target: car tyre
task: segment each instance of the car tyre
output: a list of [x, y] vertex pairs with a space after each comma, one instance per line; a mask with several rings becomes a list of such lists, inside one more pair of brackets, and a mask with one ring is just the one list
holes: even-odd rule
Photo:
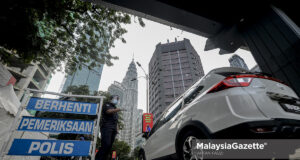
[[195, 145], [197, 140], [203, 139], [203, 136], [202, 138], [200, 133], [193, 130], [190, 130], [183, 134], [182, 138], [179, 139], [179, 142], [177, 148], [177, 154], [180, 160], [202, 160], [203, 158], [202, 152], [198, 150], [195, 149]]

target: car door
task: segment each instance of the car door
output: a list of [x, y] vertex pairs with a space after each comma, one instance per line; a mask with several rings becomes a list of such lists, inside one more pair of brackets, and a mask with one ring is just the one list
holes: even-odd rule
[[178, 126], [182, 118], [181, 113], [181, 111], [184, 105], [187, 105], [193, 101], [201, 92], [203, 88], [203, 86], [197, 85], [189, 89], [185, 92], [183, 97], [181, 97], [176, 101], [170, 105], [170, 108], [165, 112], [163, 117], [162, 118], [162, 122], [163, 120], [164, 124], [160, 129], [159, 128], [157, 141], [163, 141], [163, 142], [159, 149], [155, 154], [155, 156], [160, 157], [173, 154], [176, 152], [175, 143], [176, 137], [178, 130]]
[[180, 97], [180, 98], [170, 105], [169, 109], [165, 111], [161, 120], [161, 124], [162, 124], [159, 128], [154, 134], [152, 140], [153, 152], [151, 153], [151, 157], [153, 158], [157, 158], [169, 155], [175, 153], [175, 140], [176, 134], [177, 132], [176, 127], [171, 127], [174, 122], [173, 118], [181, 108], [182, 104], [182, 97]]
[[146, 155], [146, 159], [150, 159], [151, 160], [153, 155], [152, 153], [156, 151], [156, 147], [155, 149], [156, 144], [154, 143], [156, 143], [156, 139], [155, 137], [157, 136], [156, 132], [162, 125], [163, 120], [162, 122], [159, 118], [156, 123], [155, 123], [148, 136], [148, 138], [144, 147], [144, 150]]

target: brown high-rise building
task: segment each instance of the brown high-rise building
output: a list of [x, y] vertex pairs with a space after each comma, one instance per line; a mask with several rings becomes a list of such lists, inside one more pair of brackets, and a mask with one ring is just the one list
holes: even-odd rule
[[180, 95], [192, 85], [196, 81], [204, 75], [201, 61], [199, 56], [187, 38], [182, 41], [177, 41], [175, 38], [175, 42], [163, 44], [158, 43], [149, 64], [149, 110], [153, 115], [155, 122], [169, 104], [170, 104]]

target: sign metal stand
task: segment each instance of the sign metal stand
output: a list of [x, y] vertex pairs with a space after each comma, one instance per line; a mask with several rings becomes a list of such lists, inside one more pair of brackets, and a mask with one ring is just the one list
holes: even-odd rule
[[9, 137], [6, 137], [6, 139], [4, 145], [2, 146], [1, 151], [0, 160], [2, 160], [3, 159], [5, 155], [7, 155], [8, 146], [11, 142], [13, 139], [13, 137], [17, 127], [16, 127], [21, 118], [21, 116], [20, 116], [23, 110], [25, 109], [28, 102], [30, 98], [28, 98], [31, 92], [45, 94], [49, 94], [67, 97], [83, 98], [98, 99], [99, 99], [99, 102], [97, 106], [96, 113], [97, 116], [96, 123], [95, 122], [93, 128], [93, 133], [92, 135], [94, 136], [92, 141], [89, 153], [91, 157], [91, 160], [94, 160], [95, 158], [95, 153], [97, 141], [97, 137], [99, 132], [99, 127], [101, 116], [103, 102], [104, 96], [98, 96], [80, 95], [76, 95], [59, 93], [46, 91], [42, 91], [33, 89], [26, 89], [26, 91], [23, 99], [20, 106], [19, 105], [18, 111], [14, 119], [14, 120], [10, 126], [9, 133]]

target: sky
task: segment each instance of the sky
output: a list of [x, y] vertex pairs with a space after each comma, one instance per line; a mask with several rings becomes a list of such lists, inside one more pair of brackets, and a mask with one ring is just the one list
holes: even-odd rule
[[[137, 18], [135, 23], [133, 19], [131, 24], [123, 25], [128, 31], [124, 36], [127, 42], [123, 43], [119, 40], [115, 41], [115, 48], [110, 48], [110, 53], [114, 56], [118, 56], [120, 60], [113, 60], [114, 65], [110, 67], [104, 66], [100, 83], [99, 90], [106, 91], [111, 84], [115, 81], [122, 82], [128, 68], [133, 59], [141, 64], [147, 73], [148, 71], [148, 65], [157, 44], [161, 42], [162, 44], [167, 43], [167, 40], [174, 42], [176, 37], [178, 41], [188, 38], [199, 55], [204, 69], [205, 74], [215, 68], [230, 66], [228, 59], [234, 54], [218, 55], [219, 49], [216, 49], [208, 51], [204, 51], [206, 40], [206, 38], [178, 29], [155, 22], [149, 20], [143, 19], [146, 25], [142, 28], [138, 23]], [[146, 80], [143, 78], [138, 78], [138, 108], [141, 109], [146, 110]], [[53, 75], [47, 90], [48, 91], [58, 92], [62, 84], [65, 75], [61, 72], [58, 72]], [[245, 50], [239, 49], [235, 53], [244, 59], [249, 68], [255, 67], [256, 63], [251, 53]], [[137, 65], [138, 76], [144, 76], [144, 72]], [[55, 97], [47, 95], [48, 98], [53, 98]]]

